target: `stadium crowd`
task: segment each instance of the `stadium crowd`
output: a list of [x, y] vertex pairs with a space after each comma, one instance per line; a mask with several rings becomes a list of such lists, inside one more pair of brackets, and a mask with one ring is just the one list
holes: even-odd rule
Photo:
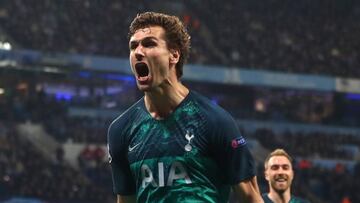
[[224, 2], [209, 0], [207, 4], [196, 1], [189, 1], [200, 15], [203, 22], [209, 22], [208, 25], [216, 40], [218, 47], [223, 50], [226, 56], [230, 56], [226, 64], [240, 67], [253, 68], [267, 68], [273, 71], [292, 72], [331, 75], [349, 77], [359, 77], [359, 57], [358, 48], [360, 41], [356, 39], [359, 34], [359, 24], [354, 21], [360, 18], [360, 5], [358, 1], [350, 0], [346, 1], [336, 0], [329, 1], [325, 0], [316, 1], [306, 0], [294, 4], [292, 0], [280, 1], [272, 0], [260, 3], [252, 1], [240, 1], [232, 0]]
[[230, 109], [234, 117], [242, 119], [248, 119], [270, 121], [314, 124], [332, 126], [338, 126], [357, 127], [360, 123], [360, 119], [358, 115], [360, 111], [360, 103], [358, 99], [352, 100], [345, 94], [329, 92], [323, 92], [302, 90], [286, 89], [278, 89], [266, 87], [250, 87], [229, 85], [225, 86], [214, 84], [203, 84], [189, 83], [189, 86], [198, 91], [201, 92], [226, 109]]
[[223, 2], [210, 0], [205, 3], [194, 0], [178, 2], [173, 4], [158, 0], [150, 3], [142, 0], [130, 1], [113, 1], [108, 2], [98, 1], [59, 1], [42, 0], [42, 3], [32, 1], [16, 0], [0, 2], [0, 21], [3, 29], [10, 36], [23, 48], [54, 52], [62, 52], [104, 55], [108, 56], [127, 57], [128, 53], [126, 33], [127, 28], [133, 16], [140, 11], [168, 9], [182, 17], [192, 35], [193, 48], [190, 58], [190, 63], [212, 64], [257, 69], [267, 69], [275, 71], [328, 75], [360, 78], [359, 37], [359, 32], [360, 4], [357, 0], [321, 0], [316, 2], [309, 0], [302, 1], [295, 4], [291, 0], [281, 1], [272, 0], [260, 3], [249, 0], [243, 1], [232, 0]]
[[0, 182], [0, 200], [2, 201], [7, 198], [15, 196], [26, 197], [36, 197], [56, 203], [60, 203], [65, 202], [69, 203], [74, 202], [111, 202], [111, 195], [103, 188], [97, 187], [86, 179], [84, 175], [80, 172], [67, 165], [64, 160], [60, 149], [55, 159], [48, 160], [42, 153], [26, 140], [18, 135], [15, 125], [17, 123], [1, 120], [0, 121], [0, 144], [0, 173], [1, 177]]
[[[271, 0], [260, 3], [249, 0], [241, 1], [232, 0], [226, 1], [209, 0], [205, 3], [194, 0], [183, 1], [176, 4], [167, 4], [160, 0], [152, 2], [140, 0], [132, 1], [57, 1], [45, 0], [37, 1], [14, 0], [0, 2], [0, 24], [3, 31], [13, 38], [19, 48], [32, 49], [50, 52], [61, 52], [102, 55], [120, 57], [128, 57], [128, 44], [125, 33], [132, 17], [141, 11], [154, 8], [159, 4], [170, 7], [182, 17], [192, 35], [192, 50], [189, 63], [219, 65], [287, 72], [316, 74], [360, 78], [359, 34], [360, 3], [354, 0], [320, 0], [315, 2], [310, 0], [300, 1], [295, 4], [290, 0], [281, 1]], [[28, 77], [16, 73], [10, 77], [8, 72], [0, 71], [0, 85], [7, 85], [5, 96], [0, 93], [0, 201], [11, 196], [37, 197], [54, 202], [95, 202], [114, 201], [111, 191], [109, 166], [104, 158], [105, 152], [98, 148], [94, 152], [86, 147], [77, 155], [80, 171], [72, 168], [64, 162], [61, 147], [55, 159], [49, 160], [16, 132], [16, 124], [31, 120], [42, 125], [60, 144], [70, 140], [76, 143], [102, 145], [106, 144], [106, 129], [112, 118], [84, 116], [71, 116], [68, 109], [75, 106], [94, 108], [101, 106], [114, 110], [119, 107], [103, 96], [91, 95], [89, 97], [68, 99], [57, 97], [37, 88], [37, 81], [49, 80], [48, 76], [40, 77], [32, 75]], [[282, 147], [295, 157], [295, 173], [294, 194], [306, 197], [314, 202], [340, 202], [348, 199], [351, 203], [360, 202], [360, 195], [356, 190], [360, 185], [360, 166], [358, 162], [352, 170], [340, 164], [333, 168], [327, 168], [311, 164], [312, 159], [332, 159], [350, 161], [357, 161], [351, 148], [360, 148], [359, 135], [293, 132], [277, 133], [270, 129], [259, 129], [253, 134], [244, 135], [256, 140], [266, 149], [271, 150], [275, 148]], [[343, 113], [347, 104], [343, 95], [313, 93], [296, 91], [277, 91], [243, 87], [215, 87], [209, 83], [194, 88], [234, 114], [235, 118], [273, 121], [352, 126], [359, 126], [359, 118], [349, 112]], [[115, 98], [123, 107], [139, 96], [133, 93], [129, 94], [125, 91]], [[263, 169], [259, 163], [259, 179], [262, 192], [266, 192], [266, 183], [262, 175]], [[57, 80], [75, 86], [81, 80], [64, 77]]]
[[305, 158], [335, 159], [346, 160], [356, 160], [356, 152], [351, 151], [351, 147], [345, 147], [348, 146], [360, 146], [360, 139], [359, 135], [335, 134], [326, 133], [322, 132], [298, 132], [294, 133], [289, 131], [281, 133], [276, 133], [270, 129], [257, 129], [253, 136], [262, 144], [265, 148], [272, 149], [276, 147], [280, 147], [285, 149], [295, 156]]
[[[106, 157], [106, 152], [99, 147], [91, 148], [85, 147], [77, 156], [80, 172], [67, 166], [63, 161], [61, 150], [59, 150], [59, 156], [53, 160], [47, 160], [29, 143], [21, 139], [15, 129], [16, 123], [21, 123], [30, 120], [34, 123], [42, 124], [49, 134], [55, 138], [60, 144], [71, 140], [76, 143], [81, 143], [87, 146], [91, 144], [103, 146], [106, 142], [106, 128], [111, 119], [88, 116], [79, 116], [69, 115], [69, 108], [73, 105], [70, 100], [56, 99], [54, 95], [48, 95], [41, 91], [36, 94], [26, 94], [22, 91], [14, 91], [12, 95], [0, 96], [0, 105], [1, 109], [0, 120], [1, 137], [4, 141], [1, 146], [1, 155], [2, 167], [0, 173], [3, 178], [1, 184], [1, 197], [5, 198], [6, 194], [22, 196], [37, 197], [50, 200], [55, 198], [59, 200], [79, 199], [79, 201], [100, 201], [96, 198], [112, 199], [111, 188], [110, 169]], [[281, 133], [276, 133], [270, 129], [259, 129], [252, 134], [244, 134], [250, 139], [255, 139], [266, 149], [270, 150], [278, 147], [282, 147], [287, 150], [296, 158], [296, 176], [294, 184], [295, 193], [313, 200], [315, 202], [319, 199], [325, 202], [339, 202], [342, 198], [349, 197], [352, 202], [356, 202], [360, 200], [352, 188], [354, 183], [350, 181], [359, 178], [357, 174], [359, 170], [358, 166], [353, 170], [340, 164], [333, 168], [319, 166], [311, 163], [312, 159], [331, 159], [349, 161], [355, 161], [354, 152], [347, 150], [346, 146], [360, 147], [360, 142], [358, 136], [339, 134], [328, 134], [319, 132], [313, 133], [293, 133], [289, 132]], [[53, 192], [44, 192], [44, 187], [49, 190], [48, 183], [49, 179], [63, 186], [63, 190], [58, 195]], [[263, 193], [267, 190], [262, 174], [261, 162], [259, 165], [259, 179]], [[29, 188], [24, 184], [20, 184], [24, 181], [32, 181], [33, 185]], [[36, 161], [26, 158], [30, 155], [32, 157], [38, 157]], [[86, 196], [83, 194], [94, 194], [95, 192], [102, 195]], [[11, 157], [15, 158], [16, 162], [11, 163]], [[337, 181], [337, 185], [331, 185], [332, 181]], [[61, 179], [58, 175], [61, 170]], [[86, 176], [85, 180], [80, 178]], [[94, 186], [100, 186], [100, 189]]]

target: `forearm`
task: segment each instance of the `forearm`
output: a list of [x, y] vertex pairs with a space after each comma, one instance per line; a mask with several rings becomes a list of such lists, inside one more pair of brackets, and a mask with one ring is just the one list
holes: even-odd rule
[[257, 182], [256, 176], [252, 177], [254, 178], [241, 182], [233, 187], [234, 193], [235, 193], [237, 198], [241, 203], [245, 202], [246, 203], [263, 203], [263, 200], [261, 196], [259, 188]]
[[117, 195], [117, 203], [136, 203], [136, 200], [135, 196], [125, 196]]

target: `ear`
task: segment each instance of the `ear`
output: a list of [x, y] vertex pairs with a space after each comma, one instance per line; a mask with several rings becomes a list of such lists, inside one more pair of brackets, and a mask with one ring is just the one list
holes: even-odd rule
[[175, 64], [179, 61], [180, 57], [180, 52], [177, 50], [174, 49], [170, 50], [170, 60], [169, 62], [173, 64]]
[[292, 168], [291, 172], [292, 170], [292, 180], [294, 178], [295, 174], [294, 170]]
[[269, 176], [267, 172], [267, 170], [265, 170], [264, 173], [265, 178], [268, 182], [269, 180]]

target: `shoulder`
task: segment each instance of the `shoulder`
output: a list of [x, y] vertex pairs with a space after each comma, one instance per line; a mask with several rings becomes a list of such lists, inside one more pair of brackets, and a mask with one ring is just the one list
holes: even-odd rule
[[264, 203], [273, 203], [273, 201], [268, 197], [268, 193], [264, 193], [263, 192], [262, 197], [264, 201]]
[[118, 153], [127, 150], [127, 146], [129, 141], [129, 130], [131, 129], [135, 122], [137, 118], [140, 118], [143, 111], [143, 98], [142, 98], [123, 113], [113, 121], [110, 125], [108, 129], [107, 140], [108, 138], [108, 148], [110, 156], [112, 160], [117, 160], [117, 156], [120, 154], [125, 154], [123, 153]]
[[311, 202], [307, 200], [299, 197], [295, 196], [292, 195], [290, 203], [309, 203]]
[[125, 111], [119, 116], [112, 121], [108, 129], [108, 135], [110, 138], [113, 134], [117, 134], [123, 131], [124, 131], [124, 129], [132, 123], [133, 123], [134, 119], [135, 119], [140, 116], [141, 112], [143, 112], [144, 100], [142, 97], [140, 100], [139, 100]]
[[224, 109], [207, 98], [194, 91], [191, 91], [191, 96], [193, 101], [194, 101], [198, 104], [199, 108], [203, 114], [211, 124], [218, 124], [224, 122], [233, 122], [234, 120], [232, 116]]

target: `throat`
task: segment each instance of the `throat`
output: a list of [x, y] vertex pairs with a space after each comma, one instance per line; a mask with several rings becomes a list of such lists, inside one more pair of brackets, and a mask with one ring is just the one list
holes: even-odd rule
[[171, 115], [184, 99], [185, 99], [189, 92], [189, 89], [188, 91], [187, 87], [185, 93], [180, 93], [182, 92], [176, 91], [171, 93], [163, 92], [156, 92], [158, 93], [150, 92], [146, 92], [144, 97], [145, 103], [146, 108], [152, 117], [157, 120], [161, 120], [165, 119]]
[[155, 119], [156, 120], [160, 120], [158, 121], [164, 120], [169, 117], [172, 113], [174, 111], [170, 111], [165, 113], [157, 112], [150, 112], [151, 117]]
[[157, 97], [151, 97], [147, 95], [145, 95], [145, 104], [146, 108], [151, 116], [153, 118], [157, 120], [163, 120], [167, 118], [174, 110], [176, 107], [177, 106], [168, 99], [164, 99], [162, 96], [161, 98]]

